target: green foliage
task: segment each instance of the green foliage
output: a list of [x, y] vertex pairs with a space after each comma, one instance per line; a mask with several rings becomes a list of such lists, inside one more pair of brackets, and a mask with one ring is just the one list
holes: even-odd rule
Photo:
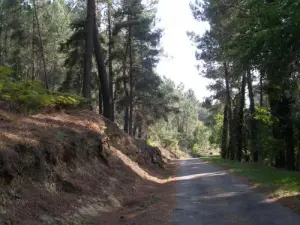
[[[198, 119], [199, 112], [204, 113], [199, 103], [194, 94], [192, 90], [185, 91], [182, 85], [176, 87], [175, 84], [168, 80], [165, 80], [165, 84], [163, 88], [173, 100], [176, 99], [173, 103], [173, 107], [178, 109], [178, 111], [171, 111], [167, 114], [168, 116], [167, 120], [161, 119], [157, 121], [149, 127], [149, 133], [151, 140], [156, 142], [163, 146], [163, 147], [171, 149], [175, 151], [180, 149], [181, 150], [194, 155], [198, 155], [206, 151], [210, 148], [209, 138], [210, 134], [210, 130]], [[174, 96], [178, 96], [175, 99]]]
[[146, 140], [147, 145], [152, 146], [150, 147], [155, 147], [156, 145], [154, 142], [149, 139]]
[[220, 114], [216, 114], [213, 118], [212, 120], [211, 127], [212, 131], [210, 136], [209, 139], [210, 143], [213, 144], [219, 145], [221, 142], [222, 137], [223, 121], [224, 115]]
[[273, 119], [270, 111], [266, 107], [262, 107], [256, 106], [255, 116], [254, 118], [258, 121], [259, 121], [264, 124], [267, 125], [272, 125], [274, 121], [274, 119]]
[[38, 33], [37, 24], [35, 20], [35, 14], [32, 1], [13, 1], [9, 4], [6, 3], [9, 1], [0, 1], [0, 19], [1, 23], [0, 42], [1, 55], [0, 58], [0, 65], [5, 65], [12, 69], [17, 73], [13, 74], [20, 79], [26, 79], [30, 78], [39, 79], [43, 76], [43, 68], [40, 41], [40, 37], [43, 45], [47, 73], [49, 77], [49, 85], [52, 90], [56, 90], [64, 78], [65, 70], [63, 66], [64, 60], [63, 56], [58, 50], [60, 43], [70, 36], [71, 30], [69, 26], [71, 13], [67, 2], [62, 0], [52, 1], [41, 0], [36, 2], [37, 12], [37, 18], [39, 23], [40, 31]]
[[197, 156], [198, 155], [200, 151], [200, 147], [199, 144], [194, 144], [192, 148], [192, 154], [193, 156]]
[[44, 109], [59, 108], [64, 108], [70, 106], [76, 106], [82, 102], [82, 98], [75, 96], [67, 94], [61, 93], [49, 93], [46, 89], [42, 87], [41, 82], [36, 80], [26, 80], [22, 81], [14, 79], [13, 76], [14, 72], [8, 68], [4, 67], [0, 67], [0, 100], [8, 104], [18, 106], [21, 111], [26, 112], [37, 112]]

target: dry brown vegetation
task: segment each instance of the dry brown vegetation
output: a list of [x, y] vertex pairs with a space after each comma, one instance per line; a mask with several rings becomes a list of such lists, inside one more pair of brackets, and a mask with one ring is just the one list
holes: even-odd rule
[[170, 159], [176, 157], [172, 152], [148, 146], [145, 141], [133, 139], [120, 130], [117, 125], [90, 111], [70, 111], [61, 113], [43, 114], [28, 116], [22, 116], [0, 110], [0, 224], [121, 224], [127, 224], [126, 221], [139, 220], [153, 206], [159, 204], [165, 204], [169, 206], [155, 214], [161, 225], [166, 222], [174, 198], [169, 195], [174, 187], [173, 182], [169, 182], [174, 172], [175, 166], [170, 163]]

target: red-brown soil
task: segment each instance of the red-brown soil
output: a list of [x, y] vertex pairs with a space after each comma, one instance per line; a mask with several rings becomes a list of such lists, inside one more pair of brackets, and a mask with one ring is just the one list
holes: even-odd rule
[[[85, 111], [74, 111], [26, 116], [0, 111], [0, 224], [20, 224], [24, 225], [47, 224], [149, 224], [168, 224], [172, 207], [174, 203], [175, 184], [171, 181], [176, 169], [176, 164], [172, 162], [170, 158], [174, 154], [167, 154], [167, 150], [162, 151], [165, 161], [164, 168], [150, 160], [142, 152], [140, 142], [130, 137], [120, 130], [117, 125], [105, 119], [93, 112]], [[103, 141], [103, 150], [100, 146]]]

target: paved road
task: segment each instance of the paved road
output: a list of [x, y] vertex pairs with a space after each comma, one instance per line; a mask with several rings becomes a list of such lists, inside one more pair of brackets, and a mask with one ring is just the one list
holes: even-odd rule
[[221, 170], [203, 162], [197, 159], [183, 160], [179, 172], [180, 180], [177, 185], [177, 205], [173, 212], [173, 225], [300, 225], [300, 216], [294, 214], [286, 208], [276, 203], [267, 200], [262, 194], [249, 190], [248, 186], [242, 182]]

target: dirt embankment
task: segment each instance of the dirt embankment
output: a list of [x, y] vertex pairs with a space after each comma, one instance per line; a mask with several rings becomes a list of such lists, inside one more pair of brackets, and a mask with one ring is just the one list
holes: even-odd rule
[[[168, 184], [168, 179], [174, 170], [174, 166], [163, 163], [175, 156], [167, 151], [146, 145], [145, 141], [133, 139], [127, 135], [115, 124], [90, 111], [74, 111], [66, 113], [43, 114], [25, 117], [0, 110], [0, 224], [20, 224], [24, 225], [45, 224], [120, 224], [127, 219], [133, 218], [134, 211], [140, 212], [166, 199], [164, 190], [170, 190], [175, 185]], [[158, 189], [162, 197], [157, 197]]]

